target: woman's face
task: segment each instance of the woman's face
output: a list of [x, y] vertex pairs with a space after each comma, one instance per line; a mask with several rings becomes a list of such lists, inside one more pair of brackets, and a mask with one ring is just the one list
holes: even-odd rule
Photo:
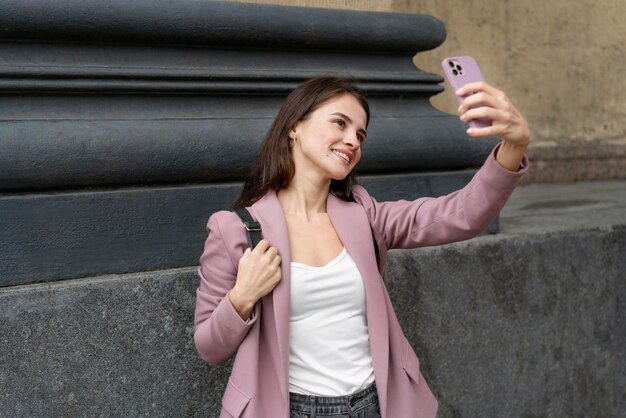
[[299, 121], [290, 133], [290, 137], [296, 138], [293, 150], [293, 155], [296, 168], [296, 174], [308, 173], [321, 175], [324, 180], [334, 179], [339, 180], [344, 179], [352, 170], [361, 158], [361, 145], [365, 139], [367, 116], [365, 110], [351, 94], [345, 94], [325, 103], [308, 115], [307, 119]]

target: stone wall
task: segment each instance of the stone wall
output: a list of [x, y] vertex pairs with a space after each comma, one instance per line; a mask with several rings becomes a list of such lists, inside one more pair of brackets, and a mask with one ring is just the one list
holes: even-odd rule
[[[624, 225], [583, 230], [573, 229], [544, 233], [487, 235], [470, 241], [441, 247], [391, 252], [385, 277], [401, 325], [420, 358], [422, 371], [440, 403], [439, 418], [468, 417], [617, 417], [625, 408], [626, 365], [624, 354], [626, 331], [623, 325], [626, 284], [622, 277], [625, 269], [626, 231]], [[194, 267], [156, 272], [108, 276], [0, 289], [0, 371], [0, 416], [17, 418], [106, 416], [115, 417], [217, 417], [231, 364], [212, 368], [196, 355], [192, 337], [193, 311], [198, 280]]]
[[0, 150], [0, 286], [183, 267], [196, 264], [209, 214], [229, 207], [254, 161], [263, 138], [288, 93], [307, 78], [326, 73], [357, 76], [374, 114], [368, 132], [368, 144], [357, 172], [378, 200], [444, 195], [463, 186], [493, 148], [494, 141], [470, 141], [459, 118], [434, 109], [428, 99], [443, 89], [440, 76], [418, 71], [411, 60], [416, 52], [435, 48], [445, 40], [446, 30], [440, 21], [428, 15], [383, 13], [192, 0], [108, 0], [111, 7], [101, 8], [99, 0], [61, 0], [43, 3], [38, 0], [4, 0], [6, 12], [0, 18]]

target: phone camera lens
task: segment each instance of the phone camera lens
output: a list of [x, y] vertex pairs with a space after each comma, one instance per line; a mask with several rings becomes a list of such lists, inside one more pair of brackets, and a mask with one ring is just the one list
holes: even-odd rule
[[455, 63], [451, 60], [449, 61], [448, 62], [448, 63], [451, 68], [454, 68], [455, 67]]
[[452, 69], [452, 73], [455, 75], [458, 75], [458, 71], [456, 69]]
[[464, 71], [463, 70], [461, 65], [457, 65], [456, 69], [460, 72]]

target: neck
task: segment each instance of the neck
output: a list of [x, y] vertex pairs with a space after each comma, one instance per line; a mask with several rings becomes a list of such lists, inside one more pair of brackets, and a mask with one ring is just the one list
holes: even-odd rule
[[330, 183], [330, 179], [314, 179], [301, 177], [296, 174], [287, 188], [283, 189], [278, 192], [278, 198], [286, 215], [294, 215], [305, 220], [310, 221], [312, 218], [321, 213], [326, 213], [326, 203], [329, 193]]

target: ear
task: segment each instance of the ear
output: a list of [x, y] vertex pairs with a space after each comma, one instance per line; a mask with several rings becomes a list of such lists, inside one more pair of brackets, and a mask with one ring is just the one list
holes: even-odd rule
[[300, 124], [300, 121], [297, 121], [294, 125], [289, 131], [289, 137], [296, 138], [297, 138], [299, 128]]

